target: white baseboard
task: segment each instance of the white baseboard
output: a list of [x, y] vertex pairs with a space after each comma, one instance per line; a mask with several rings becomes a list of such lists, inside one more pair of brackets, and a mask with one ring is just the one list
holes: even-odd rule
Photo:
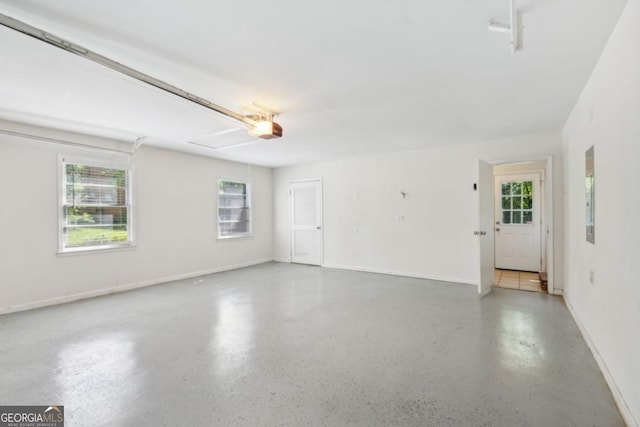
[[434, 275], [433, 274], [417, 273], [408, 272], [393, 270], [378, 269], [366, 267], [354, 266], [349, 266], [334, 264], [324, 264], [321, 266], [328, 268], [357, 271], [398, 276], [426, 279], [448, 282], [466, 284], [475, 286], [479, 285], [477, 281], [458, 277]]
[[618, 387], [605, 362], [581, 321], [566, 295], [566, 293], [563, 297], [566, 305], [581, 333], [592, 353], [611, 391], [617, 406], [624, 420], [628, 427], [640, 427]]
[[118, 293], [163, 283], [191, 278], [216, 273], [248, 267], [273, 261], [272, 257], [256, 260], [199, 271], [164, 277], [107, 288], [43, 300], [22, 304], [12, 306], [0, 307], [0, 315], [28, 310], [80, 300], [90, 298]]
[[274, 258], [273, 262], [274, 261], [276, 262], [287, 263], [291, 263], [291, 260], [288, 258]]
[[559, 296], [563, 296], [564, 294], [562, 289], [554, 289], [553, 293], [551, 294]]

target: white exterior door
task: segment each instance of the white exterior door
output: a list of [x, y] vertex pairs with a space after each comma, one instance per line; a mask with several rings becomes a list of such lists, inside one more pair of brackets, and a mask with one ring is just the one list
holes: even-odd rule
[[292, 227], [291, 254], [291, 262], [298, 263], [316, 265], [321, 265], [323, 261], [322, 205], [322, 185], [321, 180], [316, 180], [291, 182]]
[[494, 215], [493, 192], [494, 184], [493, 165], [479, 159], [478, 194], [479, 220], [477, 230], [474, 231], [478, 241], [480, 257], [480, 279], [478, 287], [479, 294], [483, 296], [491, 292], [494, 278], [494, 242], [493, 225]]
[[540, 210], [540, 174], [523, 174], [521, 175], [512, 175], [496, 176], [495, 181], [495, 268], [539, 272], [541, 267], [541, 225]]

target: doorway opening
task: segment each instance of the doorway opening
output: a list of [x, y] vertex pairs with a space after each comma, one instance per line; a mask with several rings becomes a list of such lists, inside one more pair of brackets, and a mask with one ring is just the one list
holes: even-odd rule
[[493, 165], [494, 179], [494, 287], [523, 290], [533, 292], [547, 292], [547, 249], [548, 211], [546, 178], [547, 162], [543, 161], [525, 162]]

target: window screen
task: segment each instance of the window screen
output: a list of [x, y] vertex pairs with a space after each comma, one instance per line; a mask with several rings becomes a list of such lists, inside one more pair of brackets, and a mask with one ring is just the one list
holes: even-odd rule
[[131, 175], [129, 169], [110, 168], [86, 164], [67, 162], [63, 160], [61, 242], [61, 251], [101, 248], [128, 245], [132, 243], [131, 217], [131, 199], [130, 195]]
[[251, 234], [251, 203], [250, 184], [244, 182], [232, 180], [219, 179], [218, 184], [218, 237], [223, 238], [243, 237]]

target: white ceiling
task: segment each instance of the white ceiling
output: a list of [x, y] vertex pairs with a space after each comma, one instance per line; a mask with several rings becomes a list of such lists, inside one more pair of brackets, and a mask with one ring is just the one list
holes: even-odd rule
[[233, 160], [276, 166], [499, 138], [561, 128], [577, 98], [627, 0], [515, 0], [524, 24], [524, 51], [512, 56], [507, 35], [486, 31], [489, 18], [508, 19], [508, 0], [328, 0], [309, 2], [294, 0], [176, 1], [158, 0], [60, 0], [44, 2], [35, 0], [0, 0], [0, 12], [55, 34], [233, 110], [256, 102], [283, 113], [277, 120], [284, 128], [284, 137], [217, 151], [190, 144], [193, 139], [207, 143], [209, 134], [238, 127], [238, 123], [51, 46], [0, 26], [0, 118], [27, 122], [129, 140], [145, 135], [148, 144]]

